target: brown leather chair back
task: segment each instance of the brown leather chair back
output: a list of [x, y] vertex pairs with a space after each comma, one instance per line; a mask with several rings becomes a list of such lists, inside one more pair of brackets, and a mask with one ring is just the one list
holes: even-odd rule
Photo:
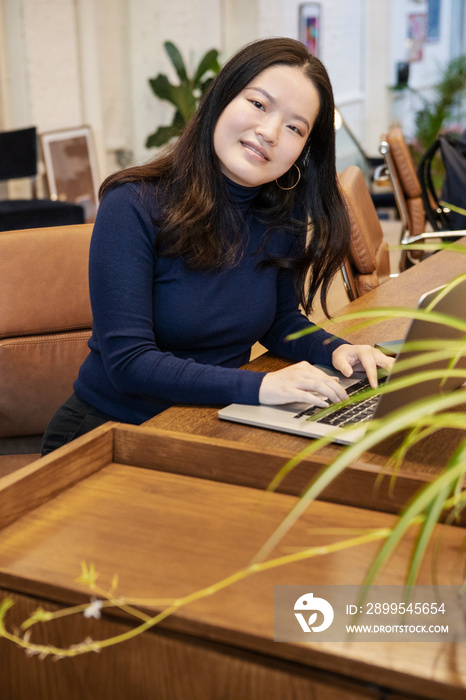
[[[390, 128], [387, 133], [382, 135], [382, 142], [388, 144], [388, 152], [385, 157], [393, 187], [398, 208], [405, 229], [410, 237], [420, 235], [426, 231], [426, 219], [422, 196], [421, 184], [417, 175], [416, 167], [400, 127], [395, 126]], [[409, 253], [414, 259], [422, 258], [423, 252], [414, 250]]]
[[59, 227], [0, 232], [0, 438], [41, 434], [56, 410], [72, 392], [72, 385], [81, 364], [88, 353], [87, 342], [91, 334], [92, 318], [88, 287], [88, 260], [92, 223]]
[[361, 170], [356, 166], [349, 166], [339, 174], [340, 185], [347, 207], [351, 225], [351, 243], [349, 260], [345, 266], [345, 271], [353, 288], [352, 292], [347, 289], [350, 298], [362, 295], [390, 278], [390, 266], [388, 245], [384, 239], [382, 227]]

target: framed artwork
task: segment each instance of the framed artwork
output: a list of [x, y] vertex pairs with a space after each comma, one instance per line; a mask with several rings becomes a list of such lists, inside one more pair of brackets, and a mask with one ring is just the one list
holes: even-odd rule
[[80, 127], [47, 132], [40, 134], [40, 140], [44, 162], [48, 187], [51, 199], [69, 201], [82, 205], [84, 209], [86, 222], [93, 222], [97, 213], [99, 176], [96, 152], [91, 129], [88, 125]]
[[428, 4], [427, 21], [426, 40], [430, 42], [437, 41], [440, 39], [440, 24], [441, 4], [441, 0], [429, 0]]
[[299, 40], [304, 43], [310, 53], [319, 58], [320, 48], [320, 3], [306, 3], [299, 6]]
[[407, 40], [408, 60], [410, 63], [422, 60], [423, 56], [423, 45], [425, 41], [426, 33], [426, 13], [413, 13], [408, 16]]

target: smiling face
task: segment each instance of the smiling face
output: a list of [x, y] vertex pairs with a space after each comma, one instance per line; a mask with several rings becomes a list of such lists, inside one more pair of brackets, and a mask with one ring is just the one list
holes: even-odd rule
[[219, 159], [222, 172], [235, 183], [251, 187], [273, 181], [287, 172], [302, 152], [319, 111], [320, 104], [317, 89], [299, 66], [275, 65], [258, 74], [227, 106], [220, 115], [214, 130], [214, 150]]

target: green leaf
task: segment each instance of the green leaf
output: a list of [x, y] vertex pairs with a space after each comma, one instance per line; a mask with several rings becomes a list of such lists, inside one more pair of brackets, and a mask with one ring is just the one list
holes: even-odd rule
[[181, 113], [177, 110], [172, 121], [172, 127], [176, 128], [178, 133], [183, 129], [186, 123]]
[[202, 96], [203, 95], [204, 95], [209, 87], [213, 81], [215, 76], [214, 76], [207, 78], [205, 81], [200, 83], [199, 88]]
[[149, 82], [153, 91], [159, 98], [168, 102], [175, 106], [177, 110], [181, 115], [185, 123], [192, 116], [196, 109], [196, 100], [188, 85], [172, 85], [164, 75], [159, 75], [154, 79], [150, 79]]
[[154, 79], [149, 79], [149, 83], [153, 91], [160, 99], [172, 102], [171, 91], [172, 86], [169, 81], [166, 75], [160, 74]]
[[148, 136], [145, 144], [146, 148], [159, 147], [165, 144], [173, 138], [177, 136], [179, 132], [179, 127], [172, 125], [168, 126], [162, 126], [158, 128], [156, 132]]
[[196, 100], [190, 89], [183, 85], [178, 86], [171, 86], [170, 93], [170, 101], [174, 104], [186, 123], [194, 113], [196, 109]]
[[196, 71], [193, 82], [195, 87], [199, 86], [201, 80], [205, 73], [211, 71], [215, 74], [219, 72], [220, 68], [218, 61], [218, 50], [214, 49], [210, 49], [204, 56], [201, 60]]
[[464, 209], [456, 205], [441, 200], [440, 203], [442, 206], [450, 209], [455, 212], [463, 215], [466, 216], [466, 209]]
[[0, 637], [4, 636], [5, 630], [4, 620], [5, 616], [8, 611], [14, 604], [14, 600], [8, 597], [4, 597], [0, 602]]
[[423, 536], [422, 530], [417, 544], [421, 548], [418, 554], [414, 551], [412, 569], [409, 574], [409, 580], [413, 579], [414, 570], [419, 566], [421, 550], [425, 548], [434, 524], [434, 519], [438, 516], [439, 506], [445, 502], [447, 493], [452, 491], [458, 479], [464, 476], [465, 469], [466, 443], [463, 443], [451, 459], [445, 471], [433, 481], [419, 491], [405, 508], [391, 534], [379, 552], [372, 564], [364, 582], [365, 586], [371, 585], [380, 569], [384, 565], [395, 549], [399, 541], [418, 516], [426, 512], [432, 516], [427, 519], [426, 530]]
[[454, 489], [452, 485], [448, 485], [438, 493], [430, 505], [426, 509], [426, 518], [421, 528], [420, 532], [413, 549], [412, 559], [406, 582], [406, 586], [415, 585], [420, 566], [421, 566], [431, 536], [443, 510], [445, 502]]
[[171, 42], [167, 41], [164, 45], [166, 51], [176, 71], [178, 76], [182, 82], [187, 83], [188, 81], [188, 77], [184, 61], [177, 47]]

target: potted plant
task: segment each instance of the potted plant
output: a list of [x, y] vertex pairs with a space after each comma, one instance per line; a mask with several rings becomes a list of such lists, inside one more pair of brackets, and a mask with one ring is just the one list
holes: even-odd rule
[[416, 92], [424, 104], [415, 116], [416, 132], [416, 139], [425, 151], [433, 142], [442, 128], [451, 121], [455, 110], [466, 94], [466, 55], [461, 55], [450, 60], [445, 67], [438, 83], [433, 86], [433, 99], [429, 100]]
[[178, 85], [172, 84], [165, 74], [160, 73], [154, 78], [149, 79], [149, 83], [152, 90], [157, 97], [172, 104], [175, 108], [174, 116], [171, 124], [167, 126], [161, 126], [153, 133], [148, 136], [146, 142], [146, 148], [162, 146], [178, 135], [197, 108], [201, 98], [220, 69], [220, 65], [218, 61], [218, 50], [210, 48], [201, 59], [193, 75], [189, 76], [185, 63], [179, 50], [172, 42], [168, 41], [163, 45], [173, 65], [180, 81]]

